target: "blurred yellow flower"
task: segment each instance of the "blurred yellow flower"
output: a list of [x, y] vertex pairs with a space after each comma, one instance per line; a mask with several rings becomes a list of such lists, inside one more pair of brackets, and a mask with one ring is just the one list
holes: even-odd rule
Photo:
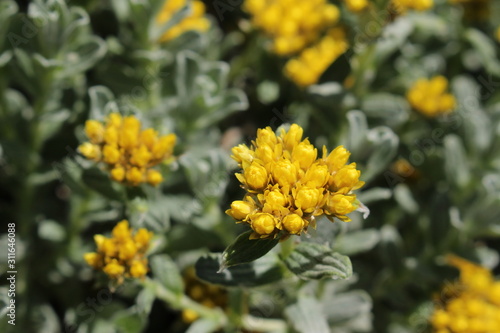
[[84, 257], [85, 261], [94, 269], [101, 270], [111, 279], [121, 284], [125, 278], [142, 278], [148, 273], [148, 261], [145, 255], [149, 247], [150, 241], [154, 234], [143, 228], [138, 229], [135, 233], [129, 227], [128, 220], [122, 220], [112, 229], [112, 237], [108, 238], [102, 235], [95, 235], [94, 238], [97, 248], [96, 252], [85, 253]]
[[445, 288], [441, 294], [441, 298], [437, 300], [438, 304], [430, 319], [432, 325], [435, 333], [445, 332], [450, 333], [487, 333], [500, 332], [500, 281], [495, 281], [491, 271], [457, 256], [449, 255], [448, 262], [460, 270], [460, 279], [454, 284]]
[[146, 182], [154, 186], [162, 182], [163, 178], [160, 172], [151, 168], [171, 158], [176, 140], [176, 136], [171, 134], [159, 137], [156, 131], [150, 128], [141, 131], [141, 122], [133, 116], [123, 117], [118, 113], [111, 113], [105, 123], [94, 120], [88, 120], [85, 125], [85, 132], [90, 141], [80, 145], [78, 149], [82, 155], [91, 160], [107, 164], [111, 178], [118, 182], [124, 182], [128, 185], [136, 186], [142, 183]]
[[176, 38], [187, 31], [207, 31], [210, 26], [210, 21], [205, 16], [205, 6], [203, 2], [198, 0], [166, 0], [160, 12], [156, 18], [157, 25], [164, 24], [170, 20], [185, 6], [190, 5], [190, 12], [187, 16], [180, 20], [180, 22], [168, 29], [160, 38], [160, 42], [166, 42]]
[[286, 63], [284, 71], [286, 76], [288, 77], [299, 86], [304, 87], [317, 83], [320, 77], [327, 68], [344, 53], [348, 50], [349, 45], [344, 32], [341, 28], [333, 28], [317, 43], [301, 52], [299, 56], [291, 59]]
[[[211, 284], [205, 283], [197, 278], [195, 272], [194, 268], [190, 268], [185, 271], [184, 276], [185, 294], [198, 303], [210, 308], [214, 308], [219, 307], [223, 309], [227, 307], [228, 300], [227, 291], [219, 287]], [[191, 323], [199, 318], [199, 314], [192, 309], [187, 308], [182, 311], [182, 318], [185, 323]]]
[[369, 4], [368, 0], [345, 0], [345, 3], [348, 9], [353, 12], [358, 12], [362, 11], [368, 7], [370, 5]]
[[448, 89], [448, 80], [442, 76], [437, 76], [430, 79], [420, 79], [416, 81], [407, 93], [407, 98], [412, 107], [416, 110], [428, 117], [435, 117], [442, 114], [446, 114], [452, 112], [456, 105], [456, 101], [453, 95], [446, 92]]
[[392, 6], [394, 10], [398, 13], [404, 13], [409, 10], [425, 11], [433, 7], [434, 5], [434, 0], [392, 0]]
[[343, 146], [339, 146], [330, 153], [323, 146], [323, 156], [319, 159], [317, 149], [306, 139], [302, 139], [303, 128], [293, 123], [288, 131], [282, 130], [278, 137], [270, 127], [258, 130], [257, 137], [250, 148], [245, 145], [234, 146], [232, 158], [237, 161], [243, 172], [235, 175], [247, 192], [243, 200], [234, 201], [226, 212], [240, 223], [247, 223], [253, 230], [252, 238], [274, 238], [279, 236], [283, 239], [306, 232], [309, 225], [315, 228], [317, 216], [325, 215], [331, 220], [337, 218], [342, 221], [351, 221], [346, 215], [357, 209], [360, 205], [352, 191], [358, 189], [365, 184], [359, 180], [360, 171], [356, 169], [356, 163], [346, 164], [350, 154]]

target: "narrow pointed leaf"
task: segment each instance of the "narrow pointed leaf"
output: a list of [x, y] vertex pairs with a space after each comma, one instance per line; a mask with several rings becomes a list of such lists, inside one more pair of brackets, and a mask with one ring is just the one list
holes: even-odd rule
[[251, 262], [263, 256], [278, 244], [278, 239], [249, 239], [252, 232], [251, 230], [240, 235], [233, 244], [229, 245], [224, 251], [222, 255], [222, 259], [219, 271], [223, 271], [225, 268], [236, 265]]

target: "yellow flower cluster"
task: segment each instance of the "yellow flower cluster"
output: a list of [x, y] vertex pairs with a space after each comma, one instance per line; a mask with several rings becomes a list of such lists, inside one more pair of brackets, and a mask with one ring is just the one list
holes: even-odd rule
[[423, 79], [417, 80], [407, 93], [407, 98], [412, 107], [428, 117], [435, 117], [441, 114], [446, 114], [452, 112], [455, 107], [456, 103], [454, 96], [446, 92], [448, 88], [448, 82], [446, 78], [442, 76], [437, 76], [429, 80]]
[[298, 0], [246, 0], [244, 4], [244, 9], [252, 15], [252, 23], [256, 26], [260, 28], [273, 39], [273, 49], [276, 54], [281, 55], [291, 55], [301, 50], [312, 42], [317, 40], [324, 30], [330, 27], [338, 21], [340, 14], [339, 9], [334, 5], [325, 0], [310, 0], [306, 1]]
[[121, 284], [125, 278], [142, 278], [148, 273], [148, 261], [145, 254], [148, 249], [153, 233], [143, 228], [139, 229], [133, 234], [127, 220], [122, 220], [112, 229], [112, 237], [108, 238], [102, 235], [95, 235], [94, 238], [97, 248], [97, 252], [86, 253], [84, 256], [85, 261], [95, 269], [101, 270], [110, 278]]
[[404, 13], [409, 10], [425, 11], [433, 7], [434, 5], [434, 0], [392, 0], [392, 6], [396, 12], [400, 13]]
[[455, 256], [449, 256], [448, 261], [460, 270], [460, 278], [458, 282], [451, 287], [446, 288], [443, 293], [444, 302], [439, 309], [438, 307], [434, 312], [431, 318], [431, 322], [435, 333], [495, 333], [500, 332], [500, 281], [494, 281], [491, 271], [466, 260]]
[[304, 50], [298, 57], [291, 59], [286, 63], [284, 71], [287, 76], [299, 86], [304, 87], [316, 83], [322, 74], [333, 62], [347, 50], [349, 46], [344, 31], [339, 28], [333, 28], [316, 44]]
[[367, 8], [369, 4], [368, 0], [345, 0], [345, 3], [348, 9], [349, 10], [353, 12], [358, 12], [362, 11]]
[[112, 179], [118, 182], [123, 182], [129, 185], [136, 186], [141, 183], [146, 182], [154, 186], [162, 182], [163, 178], [160, 172], [151, 168], [171, 157], [176, 140], [175, 133], [159, 137], [157, 132], [152, 127], [141, 131], [141, 122], [134, 116], [123, 117], [118, 113], [111, 113], [104, 123], [94, 120], [88, 120], [85, 124], [85, 132], [90, 141], [79, 145], [78, 150], [88, 159], [107, 164]]
[[307, 1], [295, 0], [245, 0], [244, 9], [252, 15], [252, 23], [263, 30], [272, 39], [273, 53], [284, 56], [291, 56], [301, 53], [287, 62], [284, 70], [286, 75], [299, 86], [304, 87], [316, 83], [323, 72], [343, 53], [347, 50], [348, 44], [344, 32], [340, 29], [331, 29], [339, 21], [340, 13], [338, 7], [325, 0], [311, 0]]
[[210, 21], [205, 16], [205, 6], [203, 2], [198, 0], [194, 0], [190, 1], [186, 0], [166, 0], [160, 12], [156, 18], [156, 22], [159, 24], [163, 24], [167, 22], [181, 9], [189, 2], [191, 7], [191, 13], [186, 17], [182, 19], [179, 23], [172, 27], [163, 34], [160, 39], [161, 42], [166, 42], [176, 38], [185, 32], [193, 30], [200, 31], [207, 31], [210, 26]]
[[243, 170], [235, 175], [247, 193], [242, 200], [232, 202], [231, 207], [225, 212], [241, 223], [248, 223], [253, 230], [252, 238], [275, 238], [279, 236], [283, 239], [292, 234], [298, 235], [307, 231], [308, 225], [315, 227], [317, 217], [324, 214], [331, 220], [335, 217], [343, 221], [351, 221], [346, 215], [357, 209], [359, 204], [353, 191], [363, 186], [364, 182], [359, 180], [360, 172], [354, 163], [346, 164], [350, 154], [343, 146], [339, 146], [330, 153], [323, 146], [323, 157], [319, 159], [317, 149], [306, 139], [302, 140], [303, 129], [294, 123], [288, 131], [282, 130], [278, 137], [270, 127], [258, 130], [256, 139], [250, 148], [243, 144], [233, 148], [233, 158]]
[[[215, 285], [205, 283], [198, 279], [193, 268], [189, 268], [184, 274], [185, 292], [191, 299], [209, 308], [214, 308], [219, 307], [224, 309], [227, 305], [227, 292], [223, 289]], [[185, 323], [191, 323], [198, 319], [199, 315], [195, 310], [189, 309], [184, 309], [182, 313], [182, 318]]]

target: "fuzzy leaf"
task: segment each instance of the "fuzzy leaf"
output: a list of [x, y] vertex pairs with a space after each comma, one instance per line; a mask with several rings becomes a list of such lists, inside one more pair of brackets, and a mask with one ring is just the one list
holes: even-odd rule
[[308, 298], [299, 298], [298, 302], [290, 306], [285, 309], [285, 315], [291, 323], [291, 325], [297, 332], [304, 333], [330, 333], [326, 318], [323, 313], [323, 310], [316, 299]]
[[340, 279], [348, 279], [352, 274], [352, 267], [350, 259], [346, 256], [333, 252], [329, 247], [315, 243], [301, 242], [284, 261], [287, 267], [295, 274], [299, 277], [306, 280], [314, 279], [317, 280], [325, 278]]
[[160, 282], [160, 284], [177, 295], [182, 295], [184, 287], [182, 278], [176, 265], [167, 255], [157, 255], [152, 258], [150, 263], [152, 272], [156, 280]]
[[228, 267], [240, 264], [251, 262], [263, 256], [278, 244], [278, 239], [251, 239], [249, 238], [253, 231], [249, 231], [240, 235], [235, 242], [227, 247], [222, 254], [222, 260], [219, 271], [222, 271]]

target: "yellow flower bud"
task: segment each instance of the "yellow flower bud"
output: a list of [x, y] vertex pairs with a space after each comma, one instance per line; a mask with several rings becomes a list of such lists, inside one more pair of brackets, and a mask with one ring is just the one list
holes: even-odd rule
[[[338, 146], [329, 154], [325, 161], [330, 173], [338, 171], [341, 168], [346, 164], [349, 158], [350, 154], [350, 152], [342, 146]], [[326, 148], [324, 148], [324, 153], [326, 152]]]
[[348, 214], [355, 210], [357, 207], [351, 203], [355, 200], [355, 196], [348, 196], [340, 194], [335, 194], [328, 197], [327, 201], [326, 206], [327, 211], [335, 215], [343, 216]]
[[103, 256], [99, 254], [94, 252], [89, 252], [91, 253], [85, 253], [84, 255], [84, 259], [87, 263], [89, 265], [94, 268], [99, 269], [102, 265]]
[[308, 142], [310, 141], [306, 139], [293, 148], [292, 155], [292, 160], [293, 162], [297, 161], [302, 169], [305, 170], [311, 166], [317, 157], [317, 149]]
[[139, 278], [143, 277], [147, 274], [148, 270], [147, 266], [143, 263], [140, 261], [134, 260], [130, 268], [130, 274], [132, 277]]
[[300, 234], [303, 230], [306, 224], [306, 223], [302, 218], [302, 217], [296, 214], [290, 214], [286, 216], [285, 216], [282, 223], [286, 231], [287, 231], [291, 234]]
[[144, 174], [140, 169], [136, 167], [131, 167], [126, 173], [126, 178], [128, 182], [129, 182], [133, 185], [137, 185], [143, 181]]
[[104, 127], [101, 122], [94, 120], [87, 120], [85, 124], [85, 133], [92, 143], [97, 144], [101, 143], [103, 141], [104, 135]]
[[283, 140], [285, 150], [292, 152], [294, 147], [301, 141], [303, 133], [303, 129], [298, 125], [296, 124], [292, 124], [289, 129], [288, 132], [282, 131], [281, 136]]
[[274, 161], [274, 150], [268, 145], [263, 145], [265, 146], [260, 146], [255, 149], [255, 158], [256, 158], [262, 161], [265, 165], [270, 162]]
[[164, 159], [167, 155], [171, 155], [176, 142], [176, 135], [174, 134], [170, 134], [168, 135], [162, 136], [154, 146], [152, 150], [153, 158], [156, 159]]
[[117, 252], [118, 250], [113, 239], [105, 238], [104, 238], [100, 249], [99, 252], [102, 252], [105, 256], [109, 257], [113, 257], [117, 255]]
[[136, 245], [140, 251], [145, 251], [148, 249], [150, 241], [153, 237], [153, 233], [144, 228], [140, 228], [135, 235], [134, 238]]
[[241, 166], [244, 162], [248, 164], [252, 162], [254, 154], [255, 153], [246, 146], [247, 145], [241, 144], [231, 149], [233, 154], [231, 157]]
[[115, 164], [119, 162], [120, 160], [121, 155], [119, 150], [114, 146], [109, 145], [105, 145], [103, 149], [103, 159], [105, 163], [110, 164]]
[[245, 201], [233, 201], [231, 204], [231, 209], [227, 210], [226, 213], [236, 219], [236, 220], [241, 221], [245, 220], [250, 213], [254, 210], [254, 206], [252, 203]]
[[118, 128], [121, 126], [122, 122], [122, 116], [118, 113], [112, 113], [108, 115], [106, 126], [109, 127], [113, 127]]
[[315, 162], [306, 172], [304, 176], [301, 180], [302, 184], [306, 185], [308, 187], [315, 188], [324, 187], [327, 183], [330, 176], [327, 165], [321, 165]]
[[134, 242], [131, 238], [124, 240], [119, 246], [119, 254], [118, 256], [120, 260], [125, 261], [132, 259], [136, 254], [138, 249], [137, 248]]
[[258, 190], [262, 189], [267, 186], [268, 182], [268, 174], [266, 168], [256, 162], [252, 162], [252, 164], [244, 170], [244, 176], [246, 183], [249, 187], [249, 188], [254, 190]]
[[279, 184], [280, 186], [285, 187], [291, 187], [296, 183], [298, 175], [298, 171], [295, 165], [291, 161], [286, 159], [282, 159], [273, 165], [272, 172], [273, 177], [275, 182]]
[[144, 167], [147, 166], [152, 156], [148, 149], [145, 145], [143, 145], [138, 148], [134, 149], [131, 154], [130, 161], [133, 164], [140, 167]]
[[99, 161], [101, 157], [101, 151], [100, 147], [89, 142], [85, 142], [78, 147], [78, 151], [84, 156], [88, 159], [96, 161]]
[[116, 259], [114, 259], [104, 267], [103, 270], [109, 277], [113, 278], [117, 278], [123, 274], [125, 270], [125, 266], [120, 265]]
[[151, 151], [158, 140], [157, 132], [153, 129], [151, 128], [147, 128], [149, 129], [143, 130], [140, 134], [140, 139], [141, 143], [145, 145]]
[[331, 177], [331, 185], [337, 189], [348, 188], [349, 190], [357, 186], [361, 172], [354, 167], [356, 167], [354, 163], [352, 163], [341, 168], [335, 175]]
[[197, 312], [191, 309], [184, 309], [182, 312], [182, 319], [185, 323], [189, 323], [188, 324], [193, 322], [199, 318], [199, 316]]
[[139, 133], [140, 127], [141, 127], [141, 123], [139, 119], [138, 119], [134, 116], [128, 116], [123, 119], [123, 121], [122, 126], [124, 131], [131, 131], [135, 133]]
[[353, 12], [359, 12], [367, 8], [369, 4], [367, 0], [345, 0], [346, 5], [349, 10]]
[[292, 193], [295, 201], [295, 206], [300, 209], [306, 213], [313, 213], [320, 203], [323, 197], [323, 193], [324, 189], [312, 188], [307, 187], [303, 186], [298, 189], [294, 189]]
[[446, 328], [450, 321], [450, 318], [446, 311], [440, 310], [436, 310], [432, 316], [431, 321], [434, 327], [437, 328]]
[[155, 186], [159, 184], [163, 181], [163, 177], [161, 173], [159, 171], [150, 169], [152, 170], [148, 170], [146, 174], [146, 179], [149, 184], [153, 186]]
[[256, 144], [258, 147], [263, 146], [268, 146], [272, 148], [274, 147], [274, 146], [277, 142], [277, 138], [274, 132], [271, 128], [272, 127], [267, 127], [263, 129], [258, 129], [257, 133]]
[[120, 241], [124, 241], [131, 238], [131, 231], [127, 220], [122, 220], [113, 228], [112, 233], [113, 237]]
[[267, 213], [258, 213], [250, 216], [251, 224], [252, 229], [259, 235], [268, 235], [272, 233], [275, 229], [277, 222], [276, 218], [272, 215]]
[[278, 189], [275, 189], [271, 191], [267, 191], [265, 194], [265, 202], [271, 206], [275, 206], [282, 207], [286, 205], [288, 200], [287, 199], [285, 195]]
[[109, 127], [105, 129], [104, 140], [106, 144], [116, 146], [118, 143], [118, 139], [119, 135], [118, 130], [116, 127]]
[[121, 182], [124, 180], [126, 171], [122, 166], [117, 166], [110, 170], [111, 177], [114, 181]]

